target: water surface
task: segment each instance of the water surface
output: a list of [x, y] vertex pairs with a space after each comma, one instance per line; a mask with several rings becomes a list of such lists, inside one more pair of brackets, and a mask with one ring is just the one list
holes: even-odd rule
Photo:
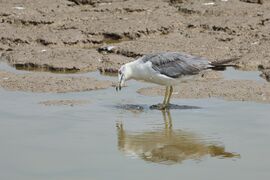
[[[140, 82], [130, 81], [128, 87], [117, 93], [114, 88], [96, 91], [72, 93], [41, 93], [11, 92], [0, 89], [0, 175], [0, 179], [19, 180], [44, 179], [91, 179], [96, 180], [119, 179], [173, 179], [203, 179], [214, 180], [243, 179], [247, 180], [260, 179], [270, 179], [270, 145], [269, 141], [270, 137], [270, 105], [250, 102], [225, 101], [218, 99], [172, 99], [172, 104], [201, 107], [197, 109], [171, 110], [167, 112], [149, 109], [150, 105], [162, 102], [162, 97], [147, 97], [136, 93], [136, 89], [150, 85]], [[46, 106], [38, 103], [43, 101], [63, 99], [89, 100], [91, 103], [75, 106]], [[142, 110], [118, 108], [126, 104], [140, 106]], [[115, 77], [98, 76], [98, 73], [90, 73], [89, 76], [97, 76], [102, 79], [116, 80]]]

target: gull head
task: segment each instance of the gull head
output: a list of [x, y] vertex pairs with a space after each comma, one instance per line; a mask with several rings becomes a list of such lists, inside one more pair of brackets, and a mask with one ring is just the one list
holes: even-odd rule
[[124, 85], [125, 81], [129, 80], [131, 77], [131, 67], [128, 65], [130, 64], [126, 64], [122, 66], [121, 67], [118, 71], [118, 83], [116, 87], [116, 91], [121, 90]]

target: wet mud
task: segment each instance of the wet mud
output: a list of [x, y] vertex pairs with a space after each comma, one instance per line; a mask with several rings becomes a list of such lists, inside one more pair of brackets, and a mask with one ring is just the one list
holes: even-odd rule
[[[270, 26], [270, 1], [242, 1], [238, 0], [226, 1], [215, 1], [209, 4], [202, 0], [197, 1], [193, 0], [180, 1], [168, 0], [146, 1], [134, 0], [100, 0], [96, 1], [80, 0], [54, 0], [42, 1], [28, 0], [23, 2], [18, 0], [0, 1], [0, 61], [5, 62], [18, 69], [36, 72], [28, 75], [12, 75], [1, 69], [1, 75], [6, 74], [0, 81], [0, 86], [6, 89], [39, 92], [63, 92], [93, 90], [110, 87], [109, 83], [100, 82], [92, 83], [92, 80], [78, 80], [74, 77], [74, 82], [65, 83], [70, 80], [60, 78], [50, 74], [37, 75], [37, 72], [71, 73], [79, 73], [99, 71], [103, 74], [115, 74], [120, 66], [137, 58], [147, 53], [165, 51], [178, 51], [206, 57], [211, 61], [222, 61], [226, 59], [236, 58], [231, 64], [237, 65], [241, 70], [258, 70], [262, 72], [262, 77], [269, 80], [270, 58], [269, 52], [270, 38], [269, 30]], [[226, 86], [219, 86], [222, 96], [231, 97], [225, 99], [245, 100], [245, 99], [268, 102], [268, 91], [263, 91], [269, 85], [259, 85], [255, 82], [241, 81], [242, 92], [235, 95], [225, 95], [232, 93], [230, 89], [237, 82], [225, 81]], [[205, 91], [190, 91], [189, 95], [181, 96], [194, 98], [220, 95], [206, 95]], [[190, 88], [197, 88], [198, 83], [189, 83]], [[50, 83], [55, 85], [46, 85], [46, 80], [50, 79]], [[209, 81], [205, 86], [216, 85]], [[43, 90], [39, 86], [49, 87]], [[64, 86], [58, 81], [65, 81]], [[64, 88], [68, 86], [74, 86], [71, 88]], [[204, 85], [199, 84], [199, 88]], [[29, 81], [30, 85], [25, 82]]]
[[[183, 110], [194, 109], [201, 109], [201, 107], [195, 106], [182, 105], [172, 104], [168, 104], [168, 107], [167, 105], [166, 110], [173, 109]], [[152, 110], [164, 110], [163, 105], [164, 104], [154, 104], [156, 105], [151, 105], [149, 108]]]
[[65, 99], [67, 100], [51, 100], [43, 101], [39, 102], [39, 104], [47, 106], [76, 106], [81, 105], [88, 104], [91, 102], [88, 100], [74, 100], [68, 99], [70, 100]]
[[52, 92], [56, 93], [77, 92], [88, 91], [108, 88], [112, 86], [112, 81], [103, 81], [97, 80], [93, 78], [87, 77], [82, 77], [60, 76], [54, 76], [50, 74], [46, 73], [41, 73], [35, 74], [37, 73], [18, 74], [7, 72], [0, 72], [0, 81], [1, 87], [7, 90], [16, 91], [25, 91], [30, 92], [47, 93]]
[[[165, 111], [165, 110], [162, 106], [162, 104], [156, 104], [148, 106], [146, 105], [127, 104], [126, 104], [122, 104], [120, 105], [116, 105], [115, 108], [125, 110], [132, 112], [142, 112], [150, 110], [158, 110]], [[197, 109], [201, 109], [201, 107], [196, 106], [182, 105], [172, 104], [168, 104], [168, 108], [167, 106], [166, 110], [174, 109], [175, 110], [182, 110]]]
[[[270, 103], [270, 83], [264, 83], [251, 80], [225, 80], [203, 81], [195, 80], [193, 81], [189, 81], [180, 84], [174, 87], [174, 91], [172, 97], [173, 98], [181, 98], [185, 99], [200, 98], [221, 98], [226, 100], [235, 101], [252, 101], [262, 103]], [[153, 87], [149, 88], [143, 88], [138, 90], [137, 92], [144, 95], [152, 95], [150, 96], [156, 95], [163, 96], [165, 93], [165, 89], [162, 87]]]

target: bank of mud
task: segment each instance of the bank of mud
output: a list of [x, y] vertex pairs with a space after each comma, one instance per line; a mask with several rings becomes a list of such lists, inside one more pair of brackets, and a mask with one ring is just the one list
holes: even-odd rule
[[[194, 81], [184, 82], [174, 87], [174, 92], [172, 98], [190, 99], [191, 98], [219, 98], [232, 101], [252, 101], [262, 103], [270, 103], [270, 83], [260, 83], [255, 81], [249, 80], [219, 80], [217, 81]], [[161, 87], [153, 87], [151, 88], [147, 88], [139, 89], [138, 91], [140, 94], [153, 96], [155, 95], [164, 96], [165, 93], [165, 89]]]
[[[99, 70], [103, 72], [116, 72], [121, 65], [148, 53], [164, 51], [178, 51], [206, 57], [211, 61], [219, 61], [234, 58], [233, 63], [243, 70], [261, 70], [263, 77], [269, 80], [270, 60], [270, 1], [242, 1], [238, 0], [209, 2], [202, 0], [187, 0], [183, 1], [165, 0], [151, 0], [147, 1], [135, 0], [52, 0], [44, 1], [28, 0], [24, 1], [16, 0], [5, 0], [0, 2], [0, 60], [18, 69], [31, 70], [36, 72], [23, 75], [15, 74], [1, 70], [0, 86], [6, 89], [23, 91], [44, 92], [65, 92], [95, 90], [112, 86], [112, 82], [106, 82], [84, 77], [62, 77], [49, 73], [42, 73], [46, 71], [56, 73], [79, 73], [95, 71]], [[211, 96], [221, 96], [231, 100], [247, 100], [268, 102], [269, 96], [267, 83], [262, 85], [252, 81], [228, 80], [219, 77], [218, 81], [200, 83], [196, 81], [181, 85], [175, 89], [181, 98], [189, 97], [194, 98], [207, 97], [204, 93], [207, 89], [221, 84], [219, 93]], [[240, 84], [241, 94], [231, 90], [236, 84]], [[156, 88], [148, 91], [159, 95], [160, 88]], [[183, 95], [181, 87], [187, 90]], [[205, 90], [197, 92], [196, 88]], [[142, 94], [150, 94], [144, 90]], [[195, 93], [187, 89], [194, 89]], [[264, 98], [257, 94], [264, 94]]]
[[75, 92], [88, 91], [108, 88], [112, 86], [112, 82], [108, 81], [100, 81], [93, 78], [87, 77], [83, 77], [61, 76], [54, 76], [50, 74], [46, 73], [34, 73], [20, 74], [16, 74], [8, 72], [0, 72], [0, 81], [1, 87], [7, 90], [18, 91], [37, 92], [42, 93], [51, 92], [58, 93]]

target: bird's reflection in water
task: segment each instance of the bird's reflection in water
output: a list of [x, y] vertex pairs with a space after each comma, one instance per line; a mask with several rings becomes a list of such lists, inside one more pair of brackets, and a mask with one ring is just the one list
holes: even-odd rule
[[168, 164], [172, 164], [181, 163], [185, 160], [191, 159], [195, 160], [199, 160], [206, 156], [216, 157], [223, 158], [237, 158], [241, 155], [229, 152], [226, 152], [224, 147], [210, 143], [205, 142], [195, 134], [193, 133], [180, 130], [173, 130], [171, 117], [169, 111], [162, 111], [163, 116], [165, 123], [165, 128], [155, 131], [149, 131], [138, 133], [129, 132], [124, 130], [123, 124], [117, 124], [118, 138], [118, 146], [119, 150], [125, 153], [126, 155], [138, 157], [146, 161], [157, 163]]

